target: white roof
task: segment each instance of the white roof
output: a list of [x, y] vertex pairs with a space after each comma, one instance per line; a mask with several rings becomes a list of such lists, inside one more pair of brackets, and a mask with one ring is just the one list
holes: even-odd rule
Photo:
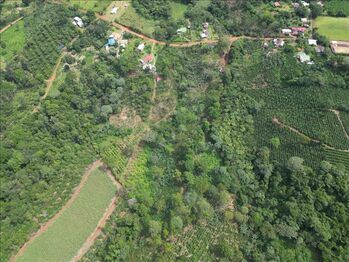
[[311, 4], [307, 3], [309, 2], [301, 1], [302, 5], [305, 6], [309, 6]]
[[136, 48], [141, 51], [144, 49], [145, 45], [146, 44], [142, 43]]
[[301, 21], [304, 22], [308, 22], [308, 19], [306, 18], [301, 18]]
[[82, 22], [82, 19], [79, 17], [74, 17], [73, 20], [77, 22]]
[[308, 44], [311, 45], [317, 45], [317, 40], [313, 39], [308, 39]]
[[290, 33], [293, 31], [290, 29], [282, 29], [282, 33]]
[[118, 8], [119, 7], [113, 7], [111, 11], [112, 14], [115, 14], [117, 12]]

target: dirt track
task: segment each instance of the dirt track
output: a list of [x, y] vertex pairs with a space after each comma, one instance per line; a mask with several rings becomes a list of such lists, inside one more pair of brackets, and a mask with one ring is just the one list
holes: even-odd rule
[[10, 259], [11, 262], [16, 261], [17, 258], [23, 255], [23, 254], [29, 245], [30, 244], [38, 237], [47, 230], [50, 225], [68, 208], [70, 207], [75, 200], [79, 194], [82, 188], [93, 171], [97, 168], [103, 164], [101, 160], [97, 160], [89, 166], [82, 177], [80, 184], [75, 188], [74, 192], [71, 197], [68, 201], [60, 210], [57, 214], [56, 214], [44, 224], [41, 227], [38, 231], [31, 236], [27, 242], [23, 245], [15, 256]]
[[13, 21], [0, 30], [0, 33], [2, 33], [10, 27], [15, 24], [22, 19], [24, 18], [22, 17], [19, 18], [14, 21]]
[[294, 132], [300, 136], [301, 136], [309, 140], [322, 145], [326, 148], [342, 152], [349, 152], [349, 149], [338, 149], [334, 147], [319, 140], [312, 138], [308, 136], [296, 129], [288, 125], [283, 123], [280, 121], [275, 117], [272, 120], [272, 122], [284, 128], [286, 128]]
[[328, 110], [334, 113], [335, 113], [336, 116], [340, 124], [347, 139], [349, 140], [349, 135], [346, 130], [344, 125], [340, 117], [340, 112], [338, 110], [330, 109]]

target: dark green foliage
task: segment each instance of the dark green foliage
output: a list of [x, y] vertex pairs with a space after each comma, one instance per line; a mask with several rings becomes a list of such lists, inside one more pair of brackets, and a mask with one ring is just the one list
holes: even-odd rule
[[142, 15], [147, 18], [152, 19], [150, 18], [157, 19], [168, 18], [170, 15], [170, 10], [169, 1], [167, 0], [132, 0], [132, 4], [135, 9]]

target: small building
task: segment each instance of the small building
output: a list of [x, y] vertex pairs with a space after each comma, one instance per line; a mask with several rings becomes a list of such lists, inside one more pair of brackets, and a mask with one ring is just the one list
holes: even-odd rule
[[118, 9], [118, 7], [113, 7], [111, 11], [111, 14], [116, 14]]
[[108, 45], [110, 46], [114, 46], [116, 44], [116, 40], [113, 38], [108, 38]]
[[274, 2], [274, 6], [277, 7], [281, 7], [281, 3], [279, 1], [275, 1], [277, 2]]
[[209, 34], [208, 30], [204, 29], [206, 30], [202, 30], [204, 31], [200, 34], [201, 38], [208, 38]]
[[317, 40], [313, 39], [308, 39], [308, 45], [315, 46], [317, 46]]
[[145, 47], [145, 44], [144, 43], [140, 43], [142, 44], [138, 45], [137, 50], [139, 51], [143, 51]]
[[282, 34], [286, 35], [290, 35], [292, 32], [292, 30], [290, 29], [282, 29]]
[[331, 41], [330, 45], [331, 47], [332, 52], [336, 54], [349, 54], [349, 42], [343, 41]]
[[84, 25], [82, 19], [79, 17], [74, 17], [73, 20], [73, 24], [74, 24], [79, 27], [82, 28]]
[[296, 9], [300, 7], [300, 4], [296, 2], [291, 4], [293, 5], [292, 6]]
[[144, 58], [140, 60], [142, 64], [152, 63], [150, 62], [152, 62], [154, 57], [153, 56], [152, 54], [147, 54]]
[[303, 52], [298, 52], [296, 55], [297, 59], [302, 63], [307, 63], [311, 61], [310, 58], [311, 57]]
[[207, 30], [209, 28], [209, 24], [210, 23], [206, 22], [204, 23], [203, 24], [203, 28]]
[[280, 39], [273, 39], [273, 44], [274, 42], [275, 47], [283, 47], [285, 43], [284, 40]]
[[304, 23], [308, 23], [308, 18], [301, 18], [301, 22]]
[[320, 45], [318, 45], [315, 47], [315, 51], [317, 54], [321, 54], [325, 52], [325, 47]]
[[310, 4], [308, 2], [302, 1], [301, 0], [301, 4], [305, 7], [309, 7]]
[[305, 32], [307, 28], [305, 27], [291, 27], [292, 33], [294, 35], [301, 35], [305, 33], [303, 32]]
[[187, 28], [186, 27], [182, 27], [178, 29], [177, 28], [177, 33], [178, 35], [185, 34], [187, 32]]
[[322, 1], [319, 1], [316, 3], [322, 7], [324, 7], [324, 5]]
[[124, 49], [124, 47], [125, 49], [128, 43], [128, 40], [126, 39], [120, 39], [122, 40], [118, 40], [118, 43], [120, 47]]

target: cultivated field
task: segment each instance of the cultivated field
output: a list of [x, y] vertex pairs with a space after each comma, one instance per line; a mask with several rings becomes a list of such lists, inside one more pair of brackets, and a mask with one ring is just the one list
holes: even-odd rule
[[329, 17], [321, 16], [323, 17], [318, 17], [315, 21], [315, 25], [318, 29], [319, 33], [327, 37], [331, 40], [339, 40], [348, 41], [349, 39], [349, 18], [335, 17]]
[[136, 31], [141, 32], [146, 35], [150, 35], [149, 36], [153, 35], [155, 28], [155, 21], [148, 19], [145, 18], [139, 15], [136, 11], [132, 6], [130, 3], [127, 8], [124, 10], [122, 15], [116, 19], [117, 21], [126, 26], [130, 27]]
[[71, 206], [64, 210], [54, 223], [51, 224], [46, 231], [33, 241], [24, 252], [23, 256], [19, 257], [17, 261], [26, 261], [30, 262], [34, 261], [38, 262], [41, 261], [45, 262], [50, 261], [68, 261], [74, 257], [87, 238], [93, 231], [106, 210], [116, 192], [116, 189], [111, 180], [106, 173], [96, 169], [90, 176], [82, 188], [80, 193]]
[[187, 9], [187, 5], [183, 4], [179, 2], [170, 2], [171, 12], [171, 16], [176, 19], [184, 18], [184, 14]]
[[67, 2], [71, 3], [71, 4], [79, 6], [79, 7], [84, 9], [89, 10], [96, 12], [103, 12], [109, 5], [112, 0], [102, 0], [104, 1], [98, 0], [67, 0]]
[[0, 54], [1, 60], [8, 61], [12, 59], [16, 54], [23, 49], [25, 42], [25, 36], [24, 21], [22, 20], [9, 28], [0, 35]]

